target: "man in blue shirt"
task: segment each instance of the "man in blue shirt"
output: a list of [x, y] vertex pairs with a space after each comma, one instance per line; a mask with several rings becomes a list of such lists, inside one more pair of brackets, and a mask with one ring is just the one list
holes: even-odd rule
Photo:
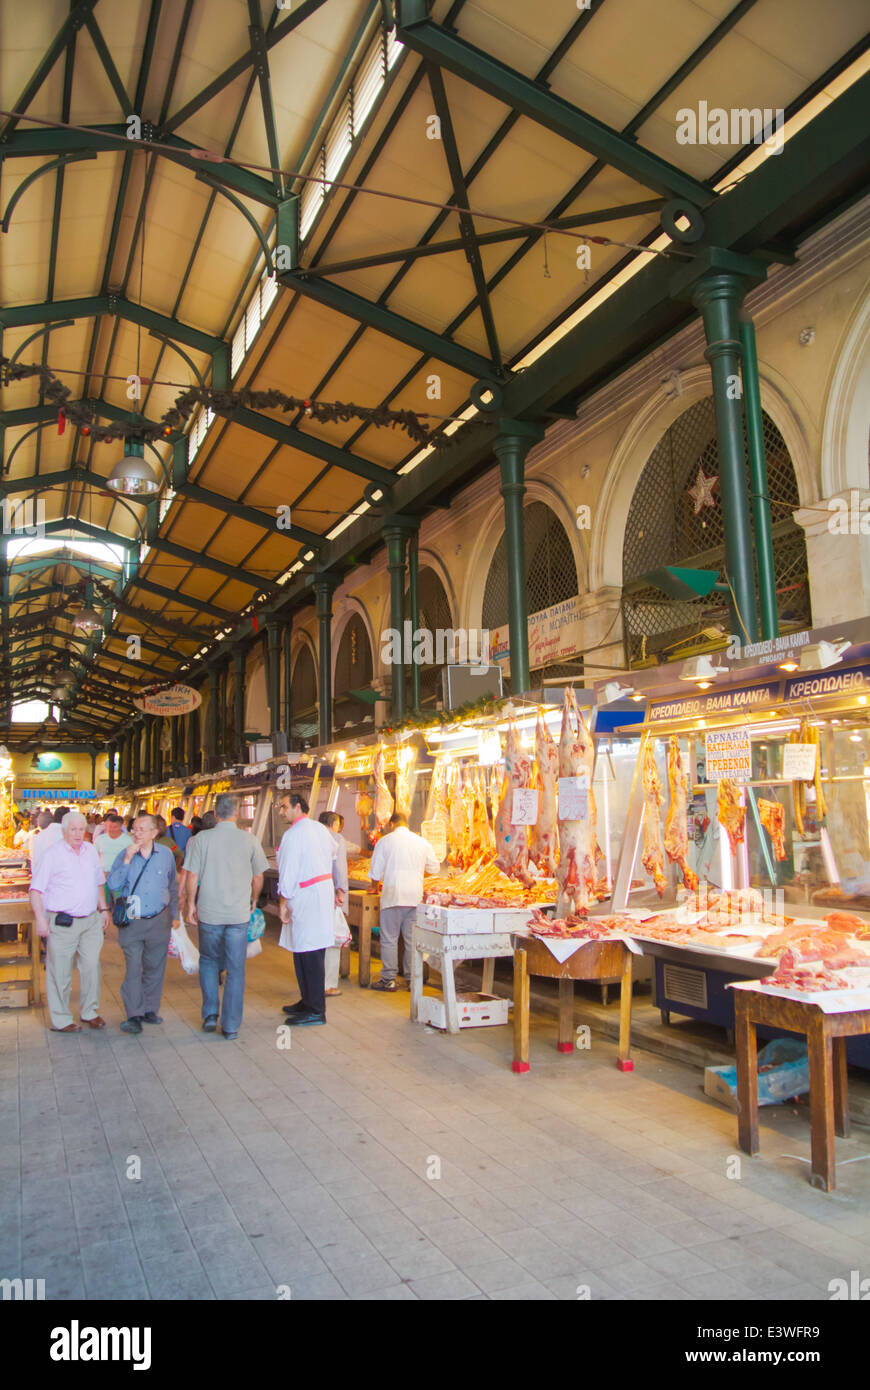
[[158, 829], [154, 816], [142, 812], [133, 823], [133, 843], [115, 861], [106, 881], [114, 895], [127, 898], [129, 924], [116, 930], [126, 963], [126, 975], [120, 991], [128, 1018], [120, 1025], [122, 1031], [134, 1034], [142, 1033], [142, 1023], [158, 1024], [163, 1022], [158, 1013], [172, 927], [179, 924], [178, 884], [174, 856], [169, 848], [155, 843]]
[[171, 813], [171, 821], [167, 833], [182, 853], [185, 851], [192, 834], [192, 830], [184, 824], [184, 809], [176, 806]]

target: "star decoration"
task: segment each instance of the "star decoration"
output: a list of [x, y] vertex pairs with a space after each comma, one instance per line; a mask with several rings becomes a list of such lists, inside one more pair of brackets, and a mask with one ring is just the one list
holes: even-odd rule
[[693, 487], [688, 489], [688, 495], [692, 498], [694, 506], [694, 514], [698, 515], [703, 507], [712, 507], [716, 505], [713, 495], [713, 490], [719, 482], [719, 477], [708, 477], [704, 474], [703, 469], [699, 466], [697, 478]]

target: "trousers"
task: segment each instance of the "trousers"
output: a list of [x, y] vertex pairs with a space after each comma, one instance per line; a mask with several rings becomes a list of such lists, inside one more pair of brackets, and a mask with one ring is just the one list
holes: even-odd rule
[[325, 996], [325, 963], [326, 947], [304, 952], [294, 952], [294, 968], [302, 1002], [308, 1010], [318, 1014], [325, 1014], [326, 1005]]
[[101, 980], [100, 957], [104, 936], [100, 914], [96, 911], [88, 916], [74, 919], [70, 927], [59, 927], [55, 925], [56, 912], [48, 911], [47, 916], [50, 928], [46, 952], [46, 995], [53, 1028], [64, 1028], [74, 1021], [69, 1005], [74, 966], [78, 968], [80, 980], [80, 1015], [84, 1021], [98, 1017]]
[[338, 989], [339, 981], [341, 947], [336, 945], [335, 947], [325, 948], [325, 989]]
[[401, 934], [404, 941], [404, 967], [405, 977], [409, 980], [411, 966], [413, 929], [415, 925], [417, 906], [396, 906], [380, 909], [380, 944], [382, 968], [380, 979], [386, 982], [394, 979], [397, 972], [398, 962], [398, 941]]
[[[198, 929], [198, 941], [200, 954], [199, 973], [202, 996], [202, 1019], [220, 1016], [222, 1032], [237, 1032], [242, 1022], [245, 984], [248, 921], [238, 924], [206, 924], [200, 919]], [[219, 999], [219, 972], [222, 968], [226, 971], [222, 1003]]]
[[125, 978], [121, 986], [121, 996], [128, 1018], [139, 1018], [150, 1012], [159, 1013], [171, 931], [170, 911], [168, 906], [151, 920], [131, 919], [127, 926], [119, 929], [119, 940], [125, 958], [126, 968]]

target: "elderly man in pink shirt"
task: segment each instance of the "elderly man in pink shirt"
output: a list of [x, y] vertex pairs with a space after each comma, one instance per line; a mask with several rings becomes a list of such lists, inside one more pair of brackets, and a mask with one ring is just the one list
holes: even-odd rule
[[95, 1030], [106, 1026], [98, 1012], [101, 980], [100, 959], [104, 932], [111, 921], [105, 893], [105, 877], [97, 850], [84, 839], [87, 827], [86, 819], [80, 812], [72, 811], [63, 816], [62, 839], [45, 850], [33, 872], [30, 895], [38, 934], [48, 938], [46, 958], [46, 991], [53, 1032], [81, 1032], [81, 1025], [74, 1021], [69, 1006], [73, 969], [77, 964], [80, 978], [80, 1009], [82, 1022]]

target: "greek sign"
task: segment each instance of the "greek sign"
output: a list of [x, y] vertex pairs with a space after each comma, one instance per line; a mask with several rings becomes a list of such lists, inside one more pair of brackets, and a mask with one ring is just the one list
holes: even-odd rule
[[737, 781], [749, 781], [751, 777], [751, 743], [748, 730], [738, 728], [734, 729], [708, 732], [705, 737], [706, 773], [708, 782], [716, 782], [726, 779]]
[[165, 717], [181, 716], [198, 708], [202, 703], [200, 693], [191, 687], [181, 683], [155, 693], [144, 691], [132, 701], [135, 707], [145, 713]]

